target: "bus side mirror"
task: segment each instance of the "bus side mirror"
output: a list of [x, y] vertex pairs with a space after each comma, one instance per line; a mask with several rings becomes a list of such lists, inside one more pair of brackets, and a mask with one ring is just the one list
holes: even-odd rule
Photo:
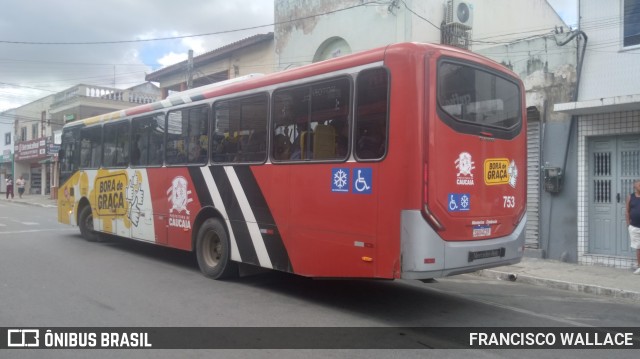
[[561, 168], [557, 167], [544, 167], [543, 171], [544, 177], [544, 188], [546, 192], [553, 193], [558, 193], [562, 190], [563, 177], [563, 173]]

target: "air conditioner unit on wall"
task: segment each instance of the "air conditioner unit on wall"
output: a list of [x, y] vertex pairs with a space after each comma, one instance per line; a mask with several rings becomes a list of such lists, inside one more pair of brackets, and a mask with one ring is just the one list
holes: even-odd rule
[[473, 26], [473, 5], [466, 1], [458, 0], [449, 0], [447, 4], [446, 24], [458, 24], [470, 28]]

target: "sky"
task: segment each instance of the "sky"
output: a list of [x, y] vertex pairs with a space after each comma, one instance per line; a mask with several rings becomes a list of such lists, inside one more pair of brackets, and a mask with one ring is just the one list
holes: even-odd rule
[[[0, 111], [20, 106], [71, 87], [80, 83], [107, 87], [128, 88], [144, 82], [145, 74], [187, 58], [188, 49], [193, 49], [195, 56], [258, 33], [273, 31], [273, 26], [266, 26], [251, 30], [230, 32], [224, 34], [158, 41], [138, 41], [140, 40], [205, 34], [273, 24], [273, 0], [119, 0], [94, 1], [80, 0], [51, 0], [43, 1], [25, 0], [20, 1], [3, 1], [0, 17]], [[33, 44], [52, 42], [122, 42], [113, 44], [91, 44], [73, 45]]]
[[565, 22], [566, 24], [575, 28], [577, 24], [577, 0], [547, 0], [550, 5], [552, 6]]
[[[98, 1], [76, 0], [49, 0], [45, 1], [24, 0], [20, 1], [4, 1], [0, 15], [0, 112], [17, 107], [80, 84], [111, 87], [124, 89], [144, 82], [145, 74], [186, 59], [188, 50], [193, 48], [195, 56], [258, 33], [273, 31], [273, 0], [112, 0]], [[575, 24], [575, 0], [547, 0], [568, 23]], [[144, 41], [168, 37], [184, 37], [180, 39]], [[203, 36], [192, 36], [220, 32], [225, 33]], [[251, 30], [233, 31], [250, 27], [256, 27]]]

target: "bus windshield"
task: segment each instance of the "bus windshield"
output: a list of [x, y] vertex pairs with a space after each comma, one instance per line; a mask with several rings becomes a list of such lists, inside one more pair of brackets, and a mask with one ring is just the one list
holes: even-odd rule
[[457, 62], [442, 61], [439, 65], [438, 72], [438, 93], [437, 98], [440, 109], [447, 115], [442, 117], [445, 122], [458, 122], [451, 127], [458, 125], [476, 127], [476, 130], [468, 128], [463, 132], [476, 132], [478, 127], [490, 127], [502, 130], [517, 130], [522, 121], [520, 103], [521, 99], [518, 85], [514, 82], [487, 70]]

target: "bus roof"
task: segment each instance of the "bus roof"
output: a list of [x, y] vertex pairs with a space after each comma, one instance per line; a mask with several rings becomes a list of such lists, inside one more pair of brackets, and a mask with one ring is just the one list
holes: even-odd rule
[[445, 45], [425, 43], [398, 43], [381, 47], [318, 62], [270, 74], [251, 74], [203, 86], [173, 94], [162, 100], [83, 119], [66, 124], [65, 127], [69, 127], [81, 125], [90, 125], [118, 120], [130, 116], [141, 115], [174, 106], [203, 100], [230, 93], [262, 87], [341, 70], [384, 60], [385, 53], [389, 51], [407, 53], [430, 50], [449, 53], [481, 61], [499, 68], [510, 73], [510, 71], [498, 63], [474, 53], [454, 47]]

